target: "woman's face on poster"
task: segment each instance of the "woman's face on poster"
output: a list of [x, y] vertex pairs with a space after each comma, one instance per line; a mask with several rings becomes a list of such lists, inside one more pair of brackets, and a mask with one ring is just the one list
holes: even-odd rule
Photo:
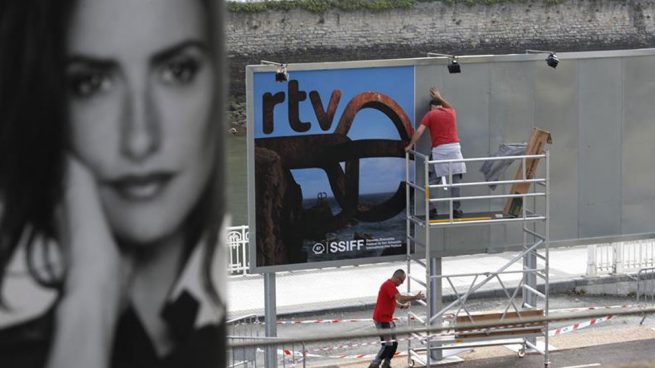
[[72, 15], [67, 42], [68, 61], [66, 70], [70, 123], [70, 148], [74, 155], [85, 164], [97, 181], [100, 199], [110, 225], [117, 238], [130, 244], [147, 245], [170, 236], [180, 229], [187, 216], [197, 203], [212, 171], [215, 143], [212, 124], [214, 93], [214, 66], [211, 60], [210, 43], [207, 33], [205, 10], [200, 1], [180, 0], [79, 0]]

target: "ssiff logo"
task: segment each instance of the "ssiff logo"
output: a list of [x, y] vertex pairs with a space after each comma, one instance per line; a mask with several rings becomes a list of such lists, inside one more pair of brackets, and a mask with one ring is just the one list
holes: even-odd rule
[[341, 241], [334, 241], [327, 243], [327, 247], [324, 243], [315, 243], [312, 248], [312, 250], [316, 255], [327, 254], [331, 254], [358, 251], [366, 244], [364, 238], [359, 240]]

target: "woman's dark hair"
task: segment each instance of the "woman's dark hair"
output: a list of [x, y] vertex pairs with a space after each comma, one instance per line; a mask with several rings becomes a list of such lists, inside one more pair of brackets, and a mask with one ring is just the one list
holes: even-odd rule
[[[65, 66], [66, 32], [76, 0], [45, 1], [41, 0], [0, 1], [0, 305], [3, 305], [2, 283], [8, 263], [20, 243], [27, 239], [27, 264], [32, 277], [44, 286], [57, 287], [59, 283], [55, 273], [36, 269], [35, 264], [50, 266], [50, 260], [46, 259], [35, 263], [34, 254], [43, 254], [46, 258], [49, 252], [35, 252], [33, 248], [42, 242], [33, 241], [36, 235], [57, 239], [54, 214], [62, 195], [67, 126]], [[206, 290], [220, 303], [218, 295], [211, 281], [211, 259], [216, 247], [223, 214], [223, 150], [221, 125], [223, 121], [224, 75], [222, 44], [223, 27], [221, 14], [222, 0], [201, 0], [206, 7], [208, 33], [212, 46], [212, 57], [216, 66], [216, 97], [213, 103], [217, 144], [215, 168], [198, 203], [186, 220], [188, 239], [185, 253], [187, 258], [202, 236], [206, 236], [207, 252], [203, 268]]]
[[[63, 74], [55, 71], [63, 70], [65, 38], [65, 28], [72, 1], [56, 1], [25, 0], [21, 1], [2, 1], [0, 13], [0, 202], [2, 206], [0, 217], [0, 288], [2, 283], [7, 264], [26, 231], [31, 239], [37, 232], [50, 237], [54, 236], [53, 214], [61, 192], [63, 168], [63, 150], [65, 135], [65, 107]], [[32, 267], [28, 267], [33, 277], [42, 284], [53, 285], [53, 279], [47, 280]], [[33, 252], [28, 251], [28, 265], [35, 264], [31, 258]]]

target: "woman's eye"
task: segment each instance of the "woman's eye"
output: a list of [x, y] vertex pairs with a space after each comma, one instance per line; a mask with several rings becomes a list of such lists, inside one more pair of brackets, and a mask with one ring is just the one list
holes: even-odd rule
[[171, 61], [163, 66], [160, 73], [161, 78], [165, 83], [170, 84], [183, 85], [192, 82], [198, 72], [200, 66], [198, 62], [192, 59], [185, 59], [183, 60]]
[[90, 97], [97, 93], [108, 90], [111, 86], [111, 80], [109, 76], [104, 73], [98, 72], [89, 72], [87, 73], [82, 73], [74, 74], [69, 77], [69, 89], [75, 96], [82, 97]]

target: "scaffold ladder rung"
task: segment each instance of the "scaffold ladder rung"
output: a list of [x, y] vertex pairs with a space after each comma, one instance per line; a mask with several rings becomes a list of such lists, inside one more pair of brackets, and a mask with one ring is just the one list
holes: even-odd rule
[[426, 287], [427, 284], [422, 280], [418, 278], [411, 275], [409, 275], [409, 278], [413, 281], [424, 287]]
[[524, 284], [522, 286], [523, 288], [528, 290], [533, 293], [543, 298], [545, 298], [545, 295], [539, 291], [532, 287], [528, 285]]
[[421, 241], [412, 236], [408, 235], [407, 238], [409, 240], [413, 242], [413, 243], [422, 247], [425, 247], [425, 244]]
[[413, 259], [412, 261], [418, 264], [424, 268], [426, 268], [427, 267], [425, 263], [422, 261], [418, 259]]

